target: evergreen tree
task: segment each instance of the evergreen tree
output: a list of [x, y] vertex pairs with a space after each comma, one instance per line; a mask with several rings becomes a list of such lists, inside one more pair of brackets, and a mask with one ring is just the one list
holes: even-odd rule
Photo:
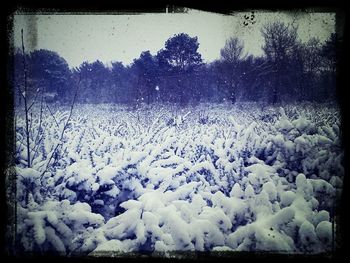
[[62, 99], [66, 99], [69, 95], [69, 90], [71, 86], [71, 72], [67, 63], [64, 59], [55, 52], [49, 50], [42, 49], [38, 50], [34, 50], [29, 56], [28, 64], [29, 72], [28, 76], [29, 80], [29, 87], [35, 90], [39, 88], [45, 92], [50, 93], [57, 93], [58, 97]]
[[165, 44], [165, 48], [159, 51], [157, 55], [159, 62], [159, 64], [165, 78], [165, 84], [170, 88], [168, 96], [174, 95], [176, 101], [184, 105], [188, 102], [190, 97], [193, 97], [193, 84], [191, 78], [197, 74], [202, 63], [201, 55], [198, 52], [199, 45], [197, 37], [191, 37], [185, 33], [181, 33], [167, 40]]
[[156, 58], [151, 55], [149, 51], [144, 51], [146, 52], [142, 52], [139, 58], [134, 60], [133, 64], [133, 68], [137, 76], [137, 84], [136, 82], [137, 90], [137, 99], [144, 101], [148, 104], [153, 101], [155, 96], [157, 83], [158, 83], [158, 66]]

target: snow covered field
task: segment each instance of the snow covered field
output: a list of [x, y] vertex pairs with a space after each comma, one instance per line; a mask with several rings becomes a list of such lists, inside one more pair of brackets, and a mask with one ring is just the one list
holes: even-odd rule
[[340, 117], [337, 107], [321, 104], [286, 105], [282, 107], [262, 106], [246, 103], [239, 105], [219, 104], [202, 104], [180, 110], [170, 106], [143, 106], [135, 111], [119, 105], [76, 105], [62, 141], [48, 166], [48, 160], [57, 145], [70, 109], [51, 105], [52, 116], [45, 107], [41, 124], [38, 109], [33, 113], [31, 147], [37, 145], [31, 169], [26, 167], [25, 122], [20, 113], [16, 118], [17, 182], [17, 231], [21, 249], [25, 251], [56, 251], [64, 254], [95, 255], [108, 251], [120, 252], [219, 251], [269, 251], [295, 253], [317, 253], [331, 251], [337, 226], [334, 220], [334, 213], [342, 186], [343, 169], [342, 164], [343, 153], [340, 142]]

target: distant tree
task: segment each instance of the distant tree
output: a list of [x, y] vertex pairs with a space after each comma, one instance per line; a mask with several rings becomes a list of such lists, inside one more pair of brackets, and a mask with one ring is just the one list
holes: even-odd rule
[[[15, 103], [21, 105], [23, 100], [23, 97], [21, 93], [24, 89], [24, 71], [23, 58], [23, 54], [21, 50], [20, 49], [16, 49], [13, 55], [13, 78], [14, 96], [16, 100]], [[28, 55], [26, 55], [26, 59], [24, 60], [28, 61], [29, 59]]]
[[217, 81], [217, 76], [218, 72], [216, 70], [215, 66], [215, 62], [211, 62], [213, 63], [203, 64], [202, 68], [199, 68], [194, 78], [193, 79], [193, 93], [196, 99], [194, 101], [199, 102], [197, 101], [202, 101], [206, 102], [210, 101], [212, 102], [221, 100], [219, 99], [220, 95], [218, 90]]
[[223, 71], [226, 72], [226, 82], [228, 89], [227, 94], [228, 92], [228, 97], [234, 104], [236, 100], [238, 87], [241, 80], [242, 74], [240, 66], [242, 61], [245, 57], [243, 54], [243, 48], [244, 50], [243, 42], [236, 37], [230, 37], [226, 42], [224, 47], [220, 50], [222, 64], [221, 66]]
[[100, 99], [96, 101], [108, 102], [109, 100], [109, 85], [108, 81], [110, 77], [110, 73], [109, 69], [100, 61], [98, 60], [94, 62], [93, 62], [91, 66], [92, 72], [92, 76], [91, 74], [92, 79], [91, 86], [91, 91], [94, 98], [98, 98]]
[[239, 77], [240, 91], [240, 95], [242, 100], [249, 100], [258, 101], [262, 99], [263, 97], [264, 86], [262, 84], [262, 72], [268, 70], [263, 66], [264, 60], [259, 58], [250, 55], [245, 57], [240, 63], [240, 71], [238, 77]]
[[233, 65], [238, 65], [239, 61], [243, 59], [244, 58], [243, 53], [244, 46], [242, 41], [241, 41], [236, 37], [230, 37], [226, 42], [224, 47], [220, 51], [221, 59]]
[[81, 85], [83, 88], [80, 93], [79, 97], [81, 101], [86, 102], [92, 103], [105, 102], [110, 102], [109, 93], [109, 88], [110, 72], [108, 68], [104, 66], [104, 64], [98, 60], [92, 63], [83, 62], [79, 67], [74, 70], [74, 74], [79, 74], [81, 79]]
[[79, 67], [73, 69], [73, 75], [75, 79], [81, 78], [81, 82], [80, 83], [81, 87], [80, 94], [78, 101], [83, 102], [89, 102], [91, 99], [90, 88], [92, 80], [91, 78], [92, 72], [91, 64], [87, 62], [83, 62]]
[[269, 101], [271, 92], [273, 89], [274, 82], [272, 77], [275, 71], [274, 67], [271, 63], [266, 57], [262, 56], [258, 57], [253, 57], [249, 56], [244, 62], [249, 68], [244, 76], [245, 94], [246, 99], [256, 101]]
[[195, 75], [202, 64], [202, 60], [201, 56], [198, 52], [199, 45], [197, 37], [192, 37], [182, 32], [167, 40], [165, 44], [165, 48], [158, 52], [157, 57], [163, 76], [166, 75], [166, 82], [173, 87], [170, 91], [182, 104], [186, 104], [192, 95], [192, 84], [189, 77]]
[[339, 44], [337, 40], [337, 35], [333, 32], [330, 37], [325, 43], [321, 49], [321, 55], [324, 59], [322, 64], [325, 69], [329, 71], [334, 72], [336, 71], [337, 53], [339, 53]]
[[227, 97], [227, 92], [228, 88], [226, 86], [226, 74], [223, 72], [222, 67], [222, 61], [220, 60], [216, 60], [209, 64], [209, 65], [211, 73], [211, 77], [212, 85], [213, 85], [216, 92], [217, 101], [222, 102], [223, 102], [224, 98]]
[[321, 49], [322, 65], [322, 73], [321, 88], [323, 96], [323, 99], [330, 99], [328, 98], [334, 99], [336, 95], [336, 75], [337, 61], [340, 57], [340, 42], [337, 38], [337, 35], [334, 33], [332, 33], [328, 40], [324, 44]]
[[156, 88], [158, 80], [158, 64], [156, 58], [151, 55], [149, 51], [145, 51], [141, 53], [139, 58], [134, 60], [132, 67], [133, 67], [137, 76], [137, 84], [136, 84], [138, 92], [137, 93], [137, 99], [145, 101], [148, 105], [154, 98], [154, 94], [156, 93]]
[[297, 28], [291, 25], [286, 25], [281, 22], [272, 22], [274, 23], [269, 23], [262, 27], [261, 32], [264, 38], [265, 42], [262, 48], [264, 52], [267, 59], [271, 65], [273, 69], [272, 75], [270, 75], [273, 81], [272, 90], [272, 103], [275, 103], [280, 100], [281, 93], [283, 93], [283, 89], [287, 89], [291, 81], [291, 76], [288, 71], [290, 70], [290, 65], [291, 59], [294, 53], [297, 42]]
[[66, 98], [69, 94], [69, 90], [71, 87], [71, 72], [67, 63], [64, 59], [55, 52], [49, 50], [42, 49], [36, 50], [30, 53], [28, 63], [29, 70], [28, 74], [28, 78], [29, 86], [35, 89], [39, 88], [45, 92], [57, 93], [59, 98]]
[[301, 51], [303, 67], [303, 74], [301, 78], [301, 90], [299, 90], [299, 97], [310, 100], [317, 100], [320, 98], [319, 93], [320, 80], [322, 72], [322, 59], [321, 52], [322, 46], [320, 40], [316, 38], [312, 38], [306, 43], [301, 46]]
[[158, 59], [168, 65], [169, 70], [175, 73], [184, 73], [192, 71], [197, 67], [202, 64], [202, 60], [201, 56], [198, 52], [199, 45], [197, 37], [191, 37], [185, 33], [181, 33], [167, 40], [165, 44], [165, 48], [158, 52]]
[[132, 84], [135, 84], [131, 81], [133, 78], [132, 73], [129, 67], [125, 67], [121, 62], [113, 62], [112, 64], [110, 80], [110, 87], [112, 92], [111, 99], [113, 102], [122, 103], [127, 103], [131, 102], [132, 98], [135, 98], [137, 95], [135, 86]]

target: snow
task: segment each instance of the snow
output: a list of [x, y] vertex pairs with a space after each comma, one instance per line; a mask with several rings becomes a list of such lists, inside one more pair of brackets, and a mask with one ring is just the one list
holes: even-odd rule
[[308, 221], [304, 221], [299, 230], [299, 237], [302, 244], [306, 246], [310, 245], [311, 243], [315, 243], [316, 239], [317, 239], [315, 231], [315, 227]]
[[241, 188], [239, 184], [240, 183], [235, 183], [234, 186], [233, 186], [231, 191], [230, 194], [231, 197], [242, 198], [244, 195], [244, 193]]
[[[152, 252], [187, 251], [272, 251], [294, 253], [317, 253], [331, 250], [334, 237], [333, 226], [334, 214], [333, 207], [342, 190], [344, 169], [342, 165], [343, 151], [340, 146], [339, 113], [336, 108], [327, 106], [287, 105], [279, 108], [267, 107], [263, 110], [255, 104], [243, 104], [238, 106], [203, 104], [178, 110], [162, 105], [151, 105], [132, 110], [120, 105], [76, 105], [70, 124], [64, 135], [64, 141], [47, 172], [41, 177], [48, 159], [62, 130], [62, 120], [67, 117], [67, 109], [60, 105], [54, 112], [55, 118], [60, 122], [59, 128], [51, 118], [43, 119], [43, 137], [32, 167], [27, 169], [25, 148], [21, 142], [25, 138], [20, 128], [25, 126], [22, 115], [17, 116], [16, 144], [19, 150], [16, 156], [21, 160], [16, 166], [18, 193], [17, 223], [21, 248], [25, 251], [54, 251], [65, 255], [110, 252], [124, 253], [145, 251]], [[33, 121], [33, 130], [39, 124]]]
[[324, 221], [330, 221], [330, 216], [328, 211], [322, 210], [318, 212], [315, 218], [315, 224], [316, 226], [319, 222]]
[[276, 128], [285, 132], [289, 132], [290, 130], [294, 128], [293, 124], [290, 122], [288, 118], [281, 118], [276, 124]]
[[277, 230], [278, 228], [278, 226], [289, 223], [290, 222], [294, 219], [295, 215], [295, 211], [291, 208], [289, 207], [287, 207], [279, 211], [274, 215], [272, 216], [271, 221], [271, 225], [274, 225]]
[[22, 178], [34, 179], [38, 178], [40, 176], [40, 172], [37, 171], [31, 168], [24, 168], [16, 167], [16, 174], [19, 176], [24, 177]]
[[302, 132], [309, 128], [311, 125], [310, 121], [308, 120], [304, 117], [299, 117], [299, 118], [293, 121], [292, 122], [292, 123], [296, 129], [297, 129], [301, 132]]
[[246, 188], [245, 191], [245, 197], [248, 198], [253, 198], [255, 194], [253, 187], [249, 184]]
[[333, 237], [332, 224], [328, 221], [323, 221], [319, 223], [316, 228], [316, 233], [319, 239], [325, 243], [330, 243], [331, 241], [332, 235]]
[[43, 229], [44, 224], [42, 216], [42, 214], [35, 213], [29, 212], [28, 215], [28, 217], [32, 220], [34, 235], [35, 242], [39, 245], [41, 245], [45, 242], [46, 238], [46, 236], [44, 228]]
[[295, 199], [295, 193], [292, 191], [284, 191], [286, 192], [282, 192], [281, 197], [281, 205], [284, 207], [290, 206], [293, 202]]
[[100, 178], [100, 180], [101, 184], [105, 184], [111, 182], [113, 185], [113, 181], [111, 179], [117, 175], [118, 169], [116, 167], [110, 166], [105, 166], [103, 169], [99, 170], [96, 176]]
[[51, 244], [53, 246], [54, 250], [63, 253], [61, 254], [65, 254], [66, 251], [65, 246], [60, 238], [55, 234], [55, 230], [51, 227], [47, 226], [46, 228], [45, 226], [45, 231], [47, 235], [47, 239]]
[[273, 201], [277, 199], [277, 192], [275, 184], [271, 182], [268, 182], [263, 185], [263, 190], [266, 191], [266, 192], [269, 196], [270, 201]]

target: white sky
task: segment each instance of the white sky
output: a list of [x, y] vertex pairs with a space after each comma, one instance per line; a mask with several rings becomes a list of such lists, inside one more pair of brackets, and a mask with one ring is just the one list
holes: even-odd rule
[[190, 10], [189, 13], [183, 14], [150, 14], [128, 15], [38, 15], [18, 14], [14, 15], [14, 46], [21, 47], [21, 36], [20, 31], [23, 27], [26, 50], [30, 51], [36, 49], [48, 49], [58, 52], [68, 63], [70, 67], [77, 67], [84, 61], [92, 62], [98, 59], [107, 65], [112, 61], [120, 61], [124, 64], [130, 64], [134, 59], [139, 57], [141, 52], [148, 50], [154, 55], [163, 47], [166, 40], [175, 34], [184, 32], [192, 36], [197, 36], [200, 44], [199, 50], [205, 62], [210, 62], [220, 57], [220, 51], [229, 37], [236, 36], [244, 41], [245, 52], [255, 55], [261, 55], [263, 42], [260, 31], [261, 26], [268, 22], [280, 20], [288, 24], [294, 20], [299, 27], [299, 36], [302, 41], [306, 41], [312, 37], [317, 37], [322, 41], [326, 40], [335, 29], [335, 13], [298, 13], [298, 16], [285, 13], [275, 13], [259, 11], [255, 12], [255, 25], [243, 26], [244, 15], [249, 13], [238, 12], [231, 15], [226, 15]]

